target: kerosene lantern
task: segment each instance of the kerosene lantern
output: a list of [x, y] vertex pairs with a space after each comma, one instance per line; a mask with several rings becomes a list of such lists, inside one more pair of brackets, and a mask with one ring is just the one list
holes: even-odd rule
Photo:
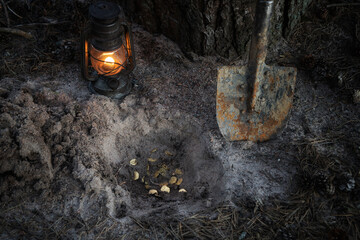
[[130, 25], [126, 23], [123, 11], [118, 5], [114, 3], [101, 1], [91, 5], [89, 9], [89, 23], [83, 32], [81, 37], [82, 45], [82, 72], [85, 79], [89, 81], [89, 87], [92, 92], [115, 98], [122, 98], [128, 94], [132, 88], [132, 82], [128, 75], [135, 68], [135, 60], [134, 56], [131, 29]]

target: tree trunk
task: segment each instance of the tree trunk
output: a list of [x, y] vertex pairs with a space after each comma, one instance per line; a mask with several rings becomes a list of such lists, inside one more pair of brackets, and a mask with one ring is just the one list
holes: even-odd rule
[[[251, 37], [254, 15], [256, 1], [252, 0], [120, 0], [120, 3], [134, 21], [139, 23], [152, 33], [161, 33], [178, 43], [181, 48], [184, 52], [194, 52], [200, 55], [218, 55], [229, 58], [232, 58], [244, 55]], [[299, 22], [302, 15], [312, 0], [275, 0], [274, 7], [271, 31], [271, 38], [275, 40], [282, 36], [286, 36], [295, 26]]]

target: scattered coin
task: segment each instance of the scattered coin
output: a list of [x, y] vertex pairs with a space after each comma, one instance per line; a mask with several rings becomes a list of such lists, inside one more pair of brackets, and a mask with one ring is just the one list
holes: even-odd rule
[[179, 178], [176, 183], [176, 185], [180, 185], [183, 181], [183, 178]]
[[150, 189], [152, 190], [149, 190], [149, 194], [152, 195], [158, 195], [158, 191], [154, 189]]
[[154, 174], [154, 178], [156, 178], [160, 175], [160, 171], [158, 169]]
[[173, 176], [172, 176], [169, 181], [169, 184], [175, 184], [177, 181], [177, 177]]
[[170, 188], [167, 186], [165, 185], [161, 187], [160, 191], [170, 193]]
[[153, 158], [148, 158], [148, 161], [151, 162], [156, 162], [158, 160]]
[[146, 173], [149, 177], [150, 175], [150, 166], [148, 164], [147, 167]]
[[177, 175], [182, 175], [183, 173], [181, 169], [177, 168], [176, 168], [174, 173]]
[[186, 193], [187, 191], [183, 188], [178, 191], [181, 193]]
[[133, 180], [138, 180], [140, 175], [139, 174], [137, 171], [134, 171], [133, 178]]
[[158, 170], [160, 175], [166, 177], [167, 176], [167, 172], [169, 168], [168, 167], [166, 164], [162, 164], [161, 168]]
[[169, 156], [173, 156], [173, 152], [172, 154], [171, 152], [166, 150], [165, 153], [165, 154]]
[[137, 165], [137, 160], [136, 159], [132, 159], [131, 161], [130, 159], [130, 165], [134, 166]]

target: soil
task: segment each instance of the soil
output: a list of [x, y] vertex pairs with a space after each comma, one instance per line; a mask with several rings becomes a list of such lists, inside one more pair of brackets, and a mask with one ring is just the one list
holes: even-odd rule
[[[35, 76], [29, 75], [18, 78], [2, 78], [1, 83], [1, 187], [2, 218], [1, 239], [49, 237], [76, 238], [81, 236], [88, 239], [121, 236], [136, 232], [136, 219], [165, 222], [177, 218], [188, 217], [202, 210], [212, 211], [215, 207], [225, 203], [236, 206], [242, 200], [266, 202], [270, 199], [284, 199], [299, 188], [296, 175], [300, 168], [298, 147], [310, 143], [318, 154], [359, 167], [357, 161], [360, 155], [359, 134], [360, 127], [358, 106], [344, 102], [326, 85], [319, 82], [316, 86], [303, 71], [299, 71], [293, 109], [285, 127], [274, 139], [264, 143], [242, 142], [226, 142], [220, 134], [215, 116], [216, 68], [224, 63], [213, 57], [197, 57], [193, 62], [184, 57], [178, 46], [163, 36], [154, 36], [136, 26], [134, 30], [137, 67], [132, 74], [135, 84], [134, 91], [122, 101], [114, 100], [103, 96], [90, 94], [86, 83], [81, 77], [78, 65], [71, 64], [65, 65], [63, 70], [51, 77], [46, 73]], [[180, 185], [170, 185], [170, 193], [160, 191], [162, 181], [167, 181], [173, 175], [184, 180]], [[165, 166], [165, 173], [159, 177], [154, 177], [154, 173]], [[158, 191], [157, 196], [148, 194], [150, 188]], [[133, 180], [134, 170], [140, 174], [139, 180]], [[130, 159], [137, 159], [137, 166], [130, 165]], [[180, 187], [186, 189], [187, 193], [179, 192]], [[175, 169], [180, 169], [182, 173], [175, 175]], [[350, 181], [345, 187], [351, 184], [359, 184]], [[152, 163], [149, 158], [157, 160]]]
[[[137, 66], [130, 76], [135, 84], [131, 94], [121, 101], [90, 93], [86, 81], [82, 78], [76, 52], [78, 46], [75, 41], [64, 41], [70, 45], [59, 43], [51, 55], [45, 51], [27, 71], [26, 64], [15, 65], [18, 52], [8, 48], [9, 62], [1, 68], [3, 74], [0, 82], [0, 239], [266, 239], [358, 239], [360, 235], [358, 228], [360, 221], [360, 172], [360, 112], [359, 103], [353, 100], [351, 94], [339, 85], [324, 80], [319, 72], [332, 73], [328, 65], [320, 64], [321, 52], [292, 61], [305, 51], [299, 43], [300, 36], [310, 37], [300, 30], [292, 34], [290, 44], [280, 39], [269, 53], [269, 65], [297, 63], [298, 71], [293, 107], [283, 129], [271, 140], [261, 143], [247, 142], [227, 142], [220, 133], [216, 120], [216, 80], [217, 68], [224, 65], [243, 65], [241, 60], [232, 61], [216, 56], [185, 55], [176, 44], [164, 36], [150, 34], [140, 26], [134, 24], [133, 29]], [[347, 75], [349, 86], [357, 86], [352, 67]], [[169, 185], [170, 193], [161, 191], [164, 182], [169, 182], [173, 176], [177, 182]], [[15, 39], [13, 45], [23, 40], [19, 37], [2, 36], [1, 41]], [[282, 54], [286, 55], [286, 61], [277, 58]], [[337, 71], [331, 78], [340, 79]], [[149, 190], [157, 190], [157, 194], [149, 194]], [[6, 60], [4, 51], [1, 56]]]

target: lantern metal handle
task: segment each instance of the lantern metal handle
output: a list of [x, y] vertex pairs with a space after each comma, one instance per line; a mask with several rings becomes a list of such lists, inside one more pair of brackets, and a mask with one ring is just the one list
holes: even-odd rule
[[89, 81], [96, 81], [97, 79], [98, 78], [94, 76], [90, 76], [89, 71], [88, 73], [89, 57], [89, 45], [88, 40], [89, 32], [90, 32], [89, 28], [87, 28], [82, 32], [81, 36], [82, 54], [81, 60], [82, 70], [82, 74], [85, 79]]
[[119, 73], [122, 74], [128, 74], [134, 69], [136, 64], [135, 61], [135, 54], [133, 50], [134, 49], [133, 44], [131, 27], [129, 24], [123, 23], [121, 24], [123, 25], [125, 32], [126, 50], [127, 50], [129, 65], [124, 70]]

